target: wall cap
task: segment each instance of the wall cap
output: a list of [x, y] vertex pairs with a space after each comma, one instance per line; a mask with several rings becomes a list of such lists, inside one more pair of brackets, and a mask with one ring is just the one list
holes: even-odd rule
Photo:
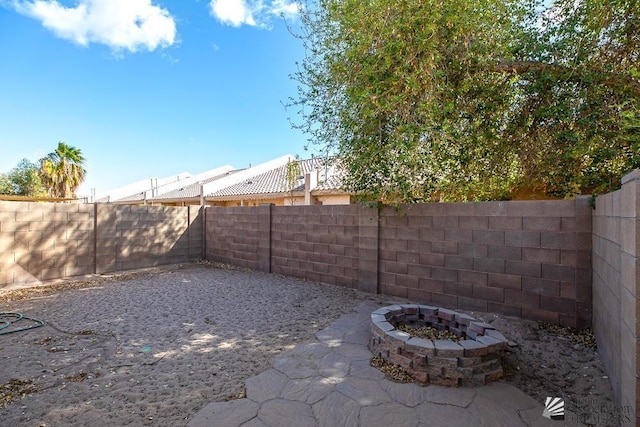
[[635, 170], [622, 177], [621, 182], [622, 185], [632, 181], [640, 180], [640, 170]]

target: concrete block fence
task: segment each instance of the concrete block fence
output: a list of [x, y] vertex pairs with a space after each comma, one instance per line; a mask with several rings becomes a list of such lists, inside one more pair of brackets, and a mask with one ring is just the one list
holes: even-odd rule
[[113, 272], [187, 261], [194, 258], [201, 259], [204, 239], [199, 207], [120, 206], [116, 205], [19, 202], [0, 202], [0, 289], [13, 289], [41, 283], [48, 280], [87, 274]]
[[634, 171], [622, 179], [622, 188], [615, 192], [597, 197], [593, 219], [593, 325], [598, 345], [598, 351], [603, 360], [613, 388], [617, 406], [623, 415], [630, 415], [631, 420], [623, 425], [640, 425], [640, 368], [638, 354], [640, 350], [639, 334], [640, 296], [640, 171]]
[[640, 420], [639, 318], [640, 314], [640, 170], [623, 177], [621, 190], [597, 198], [594, 211], [586, 198], [562, 201], [521, 201], [409, 205], [385, 209], [357, 205], [223, 208], [133, 206], [0, 202], [0, 290], [21, 287], [47, 280], [91, 273], [104, 273], [181, 262], [201, 258], [378, 293], [407, 298], [414, 302], [450, 308], [487, 311], [581, 328], [593, 326], [601, 354], [614, 389], [617, 405], [632, 416], [631, 426]]
[[282, 207], [268, 206], [237, 208], [210, 207], [206, 209], [206, 258], [259, 270], [292, 276], [407, 298], [417, 302], [436, 304], [444, 307], [495, 312], [582, 328], [591, 325], [591, 210], [587, 198], [563, 201], [524, 201], [406, 205], [398, 208], [355, 206], [302, 206]]

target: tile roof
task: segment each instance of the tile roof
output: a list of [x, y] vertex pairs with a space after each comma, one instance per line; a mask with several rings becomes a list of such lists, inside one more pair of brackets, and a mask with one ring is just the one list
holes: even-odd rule
[[[169, 182], [164, 182], [153, 189], [149, 185], [142, 191], [138, 191], [117, 199], [111, 198], [111, 201], [115, 203], [124, 203], [141, 202], [145, 200], [145, 194], [147, 200], [153, 200], [160, 195], [166, 194], [174, 191], [174, 190], [187, 187], [202, 180], [222, 175], [234, 169], [229, 164], [221, 167], [203, 172], [196, 175], [180, 178], [180, 176]], [[157, 196], [151, 196], [154, 192]], [[199, 194], [199, 185], [198, 187], [198, 196]]]
[[287, 170], [288, 166], [286, 164], [272, 169], [260, 174], [250, 177], [240, 182], [214, 192], [207, 196], [212, 198], [223, 197], [269, 194], [273, 194], [304, 191], [305, 181], [305, 174], [309, 173], [315, 170], [319, 170], [318, 185], [315, 189], [324, 190], [336, 190], [340, 188], [341, 180], [343, 173], [342, 169], [337, 166], [334, 159], [316, 158], [311, 159], [297, 161], [300, 167], [300, 171], [291, 184], [287, 178]]
[[175, 190], [165, 193], [159, 195], [150, 199], [154, 201], [200, 198], [200, 194], [201, 186], [210, 183], [220, 180], [240, 171], [241, 170], [233, 170], [211, 177], [210, 177]]
[[144, 200], [144, 193], [150, 191], [152, 187], [152, 183], [159, 187], [170, 183], [175, 182], [189, 178], [192, 175], [186, 171], [181, 173], [164, 178], [156, 178], [152, 177], [113, 189], [96, 196], [96, 202], [130, 201], [139, 201]]

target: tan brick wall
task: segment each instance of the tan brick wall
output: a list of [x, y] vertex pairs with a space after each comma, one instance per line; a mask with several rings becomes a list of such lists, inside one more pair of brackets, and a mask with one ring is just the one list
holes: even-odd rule
[[[268, 271], [268, 269], [260, 268], [260, 254], [264, 254], [269, 248], [268, 244], [260, 246], [259, 226], [261, 218], [260, 214], [272, 208], [266, 207], [207, 207], [205, 211], [206, 237], [206, 260], [227, 263], [258, 270]], [[268, 226], [268, 220], [263, 218]]]
[[7, 286], [16, 287], [39, 283], [40, 281], [89, 273], [93, 273], [94, 251], [94, 209], [92, 205], [24, 202], [0, 202], [0, 288]]
[[616, 398], [616, 404], [636, 417], [624, 425], [636, 425], [640, 418], [639, 390], [640, 386], [638, 359], [638, 336], [640, 332], [638, 325], [640, 286], [640, 171], [636, 171], [623, 178], [621, 190], [597, 197], [593, 220], [593, 324], [598, 344], [598, 350], [604, 361]]
[[250, 268], [408, 298], [417, 302], [434, 303], [445, 307], [490, 311], [578, 327], [591, 326], [591, 211], [586, 197], [570, 201], [533, 201], [406, 205], [399, 208], [378, 208], [354, 205], [281, 207], [272, 206], [237, 208], [209, 207], [206, 214], [207, 234], [206, 239], [207, 259], [235, 264]]
[[37, 284], [47, 280], [94, 273], [103, 273], [186, 261], [195, 258], [202, 258], [203, 237], [202, 218], [199, 214], [199, 207], [154, 207], [24, 202], [0, 202], [0, 290]]
[[359, 234], [358, 215], [358, 206], [345, 205], [343, 206], [318, 206], [274, 207], [272, 211], [271, 270], [276, 273], [355, 288], [357, 284], [358, 274], [358, 238]]
[[379, 285], [382, 293], [454, 308], [494, 312], [575, 327], [588, 327], [591, 322], [591, 212], [587, 198], [565, 201], [523, 201], [406, 205], [399, 210], [385, 207], [380, 213], [379, 244]]

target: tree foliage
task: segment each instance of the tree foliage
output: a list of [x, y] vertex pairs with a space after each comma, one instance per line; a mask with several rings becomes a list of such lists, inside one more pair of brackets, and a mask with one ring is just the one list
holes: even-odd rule
[[0, 194], [36, 197], [43, 197], [47, 195], [47, 191], [40, 179], [38, 165], [25, 158], [20, 161], [17, 166], [7, 173], [0, 174]]
[[529, 189], [557, 196], [608, 191], [618, 186], [621, 175], [640, 166], [639, 118], [640, 72], [638, 67], [640, 12], [637, 0], [559, 0], [548, 7], [538, 0], [318, 0], [304, 8], [301, 37], [307, 54], [294, 78], [299, 83], [298, 96], [290, 104], [299, 106], [304, 121], [296, 125], [309, 133], [310, 141], [341, 156], [348, 172], [346, 187], [368, 198], [396, 201], [495, 199], [511, 197], [518, 190]]
[[76, 198], [75, 192], [85, 178], [86, 172], [84, 165], [85, 160], [80, 149], [68, 145], [63, 142], [59, 142], [56, 150], [40, 160], [40, 175], [43, 182], [48, 189], [49, 195], [53, 197], [68, 198]]

